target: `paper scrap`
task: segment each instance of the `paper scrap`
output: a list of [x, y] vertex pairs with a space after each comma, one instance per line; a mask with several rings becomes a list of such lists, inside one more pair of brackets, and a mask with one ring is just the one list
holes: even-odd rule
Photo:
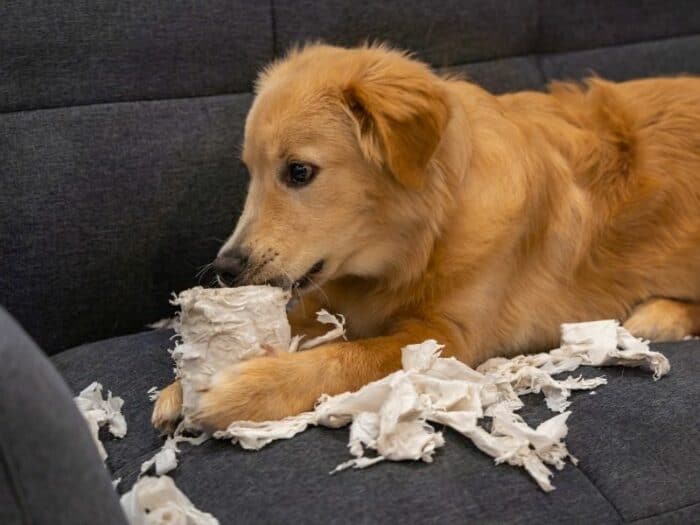
[[152, 386], [147, 392], [147, 394], [150, 401], [153, 402], [157, 400], [160, 394], [160, 390], [155, 386]]
[[243, 448], [249, 450], [257, 450], [275, 440], [290, 438], [306, 429], [308, 425], [316, 423], [316, 415], [312, 412], [306, 412], [299, 415], [290, 417], [277, 421], [267, 421], [263, 422], [243, 421], [234, 422], [224, 431], [218, 431], [213, 434], [214, 439], [231, 439], [234, 443], [238, 443]]
[[211, 514], [198, 510], [192, 503], [176, 486], [173, 480], [169, 476], [153, 477], [146, 476], [138, 480], [133, 486], [131, 490], [123, 495], [120, 500], [121, 506], [128, 520], [131, 525], [218, 525], [219, 521]]
[[115, 396], [108, 390], [106, 399], [102, 397], [103, 386], [98, 382], [93, 382], [79, 393], [74, 399], [77, 407], [86, 421], [102, 461], [109, 457], [99, 437], [99, 428], [108, 424], [108, 430], [114, 437], [121, 438], [125, 436], [127, 431], [127, 423], [121, 411], [124, 402], [122, 398]]
[[142, 463], [140, 470], [142, 474], [149, 470], [151, 467], [155, 466], [155, 471], [156, 475], [160, 476], [169, 472], [176, 468], [178, 463], [177, 456], [177, 443], [173, 437], [169, 436], [160, 451], [155, 454], [152, 458]]
[[197, 446], [208, 440], [210, 436], [206, 432], [194, 437], [183, 435], [186, 430], [184, 421], [179, 423], [173, 434], [167, 437], [165, 442], [161, 449], [151, 458], [143, 462], [140, 468], [140, 473], [143, 474], [153, 467], [157, 476], [165, 474], [175, 469], [178, 464], [178, 454], [180, 450], [177, 446], [179, 443], [186, 442], [192, 445]]
[[300, 347], [301, 350], [312, 348], [321, 344], [340, 338], [345, 338], [345, 318], [341, 313], [337, 316], [331, 314], [324, 309], [317, 312], [317, 321], [321, 323], [333, 325], [335, 327], [322, 335], [306, 341]]
[[649, 352], [649, 342], [636, 338], [616, 322], [611, 320], [572, 324], [563, 324], [561, 328], [562, 334], [562, 346], [555, 351], [557, 356], [564, 354], [573, 357], [584, 355], [585, 365], [600, 366], [618, 365], [636, 367], [641, 366], [652, 371], [656, 381], [670, 370], [669, 362], [661, 353]]
[[[197, 510], [190, 501], [175, 485], [173, 480], [167, 476], [155, 477], [145, 476], [136, 481], [132, 489], [121, 497], [121, 504], [130, 525], [218, 525], [218, 520], [210, 514]], [[99, 438], [99, 427], [106, 425], [113, 436], [121, 438], [127, 434], [127, 423], [121, 411], [124, 401], [110, 392], [103, 398], [103, 385], [94, 381], [74, 398], [76, 405], [88, 424], [94, 441], [102, 459], [107, 459], [107, 454]], [[194, 437], [183, 435], [184, 427], [181, 423], [173, 436], [168, 437], [162, 449], [151, 459], [143, 463], [141, 467], [142, 474], [155, 465], [156, 474], [164, 474], [177, 467], [177, 444], [183, 442], [199, 445], [210, 437], [205, 434]], [[112, 480], [113, 489], [117, 488], [123, 478], [119, 477]], [[152, 394], [156, 391], [151, 388], [148, 394]]]
[[153, 330], [164, 329], [174, 329], [178, 323], [178, 319], [175, 317], [171, 318], [167, 317], [166, 318], [162, 318], [154, 322], [147, 324], [146, 327]]

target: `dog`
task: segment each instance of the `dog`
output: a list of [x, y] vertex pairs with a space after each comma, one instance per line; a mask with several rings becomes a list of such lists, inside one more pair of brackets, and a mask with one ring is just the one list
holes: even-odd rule
[[[317, 336], [319, 328], [312, 315], [321, 307], [346, 315], [349, 341], [325, 344], [309, 351], [255, 358], [219, 372], [201, 399], [195, 419], [206, 428], [222, 429], [235, 420], [272, 420], [310, 410], [320, 395], [353, 391], [400, 368], [402, 346], [432, 338], [445, 345], [442, 353], [474, 366], [493, 356], [505, 356], [557, 347], [560, 323], [619, 318], [633, 334], [653, 340], [677, 339], [700, 330], [700, 78], [685, 76], [614, 83], [593, 77], [583, 84], [553, 83], [547, 92], [525, 92], [495, 96], [468, 81], [440, 76], [408, 54], [379, 45], [349, 49], [317, 44], [294, 50], [261, 73], [246, 124], [242, 159], [252, 176], [244, 210], [235, 229], [213, 263], [223, 286], [266, 283], [294, 290], [299, 299], [289, 318], [294, 332]], [[178, 382], [163, 390], [151, 417], [156, 427], [166, 427], [179, 417], [181, 394]]]

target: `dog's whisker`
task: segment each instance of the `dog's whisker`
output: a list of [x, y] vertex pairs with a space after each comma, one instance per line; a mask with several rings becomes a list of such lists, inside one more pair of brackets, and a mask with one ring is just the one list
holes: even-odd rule
[[305, 318], [307, 314], [304, 301], [303, 300], [301, 292], [296, 288], [294, 286], [294, 280], [284, 267], [280, 265], [280, 269], [286, 276], [288, 278], [291, 285], [291, 289], [292, 297], [296, 296], [297, 301], [301, 304], [303, 315]]
[[268, 260], [263, 259], [252, 267], [247, 269], [242, 274], [245, 280], [251, 280], [268, 264]]
[[298, 290], [294, 290], [296, 291], [292, 292], [297, 294], [297, 300], [301, 305], [304, 318], [308, 317], [307, 316], [307, 313], [305, 305], [305, 303], [301, 294]]
[[324, 298], [326, 307], [330, 308], [330, 300], [328, 296], [321, 286], [316, 283], [311, 276], [307, 276], [307, 278], [310, 284], [318, 290], [318, 291], [323, 297]]
[[282, 265], [280, 265], [280, 269], [282, 273], [286, 276], [289, 281], [291, 287], [294, 292], [294, 285], [293, 287], [294, 280], [291, 276]]
[[195, 276], [200, 284], [207, 272], [213, 269], [213, 265], [212, 263], [208, 263], [200, 267], [200, 268], [195, 275]]
[[219, 237], [215, 237], [211, 236], [213, 237], [209, 237], [202, 239], [205, 242], [216, 242], [222, 244], [223, 244], [227, 241], [225, 239], [217, 238]]

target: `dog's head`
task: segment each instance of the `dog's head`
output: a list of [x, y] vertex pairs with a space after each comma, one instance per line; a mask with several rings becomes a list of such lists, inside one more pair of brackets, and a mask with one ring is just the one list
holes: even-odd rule
[[346, 275], [378, 278], [395, 269], [397, 260], [411, 241], [411, 230], [427, 220], [411, 208], [411, 196], [421, 192], [432, 160], [447, 125], [449, 109], [443, 82], [424, 65], [401, 53], [379, 46], [348, 49], [316, 45], [293, 51], [261, 74], [256, 87], [257, 95], [247, 118], [242, 158], [251, 176], [247, 200], [235, 231], [221, 249], [214, 265], [222, 285], [265, 284], [302, 288]]

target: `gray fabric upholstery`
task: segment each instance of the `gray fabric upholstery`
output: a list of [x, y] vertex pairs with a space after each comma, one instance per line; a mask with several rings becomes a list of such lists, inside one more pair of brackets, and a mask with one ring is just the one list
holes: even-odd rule
[[443, 68], [440, 71], [474, 81], [494, 93], [503, 93], [521, 90], [543, 90], [551, 80], [571, 80], [575, 81], [594, 75], [616, 81], [623, 81], [648, 76], [658, 76], [686, 74], [697, 74], [700, 70], [700, 57], [697, 52], [700, 47], [700, 35], [695, 35], [650, 42], [644, 42], [601, 48], [563, 53], [547, 53], [507, 58], [494, 61], [477, 62]]
[[0, 420], [3, 426], [0, 435], [0, 522], [4, 525], [26, 524], [43, 525], [125, 525], [126, 522], [114, 493], [108, 471], [102, 463], [83, 419], [76, 409], [69, 389], [49, 361], [10, 316], [0, 307]]
[[331, 43], [353, 45], [365, 40], [383, 40], [413, 51], [436, 67], [458, 72], [496, 92], [541, 88], [553, 78], [578, 79], [593, 72], [617, 80], [659, 74], [700, 73], [700, 3], [695, 0], [655, 0], [582, 3], [575, 0], [468, 0], [398, 2], [279, 0], [267, 3], [217, 0], [204, 3], [190, 1], [144, 3], [133, 0], [70, 0], [63, 2], [0, 2], [0, 301], [14, 314], [45, 350], [51, 353], [88, 341], [141, 330], [144, 324], [169, 313], [168, 293], [194, 285], [197, 268], [209, 262], [235, 222], [247, 184], [247, 175], [236, 157], [256, 70], [295, 43], [321, 38]]
[[420, 57], [438, 67], [442, 67], [503, 57], [570, 51], [696, 34], [700, 31], [700, 8], [695, 0], [678, 0], [671, 2], [660, 0], [639, 0], [581, 2], [556, 0], [511, 0], [496, 2], [489, 0], [451, 0], [438, 3], [427, 0], [373, 2], [369, 0], [350, 2], [343, 0], [328, 0], [321, 3], [310, 0], [276, 0], [274, 4], [276, 53], [283, 51], [292, 44], [314, 37], [347, 45], [357, 45], [368, 39], [391, 42], [417, 52]]
[[695, 0], [619, 0], [612, 2], [605, 0], [589, 0], [585, 2], [554, 0], [542, 0], [537, 3], [538, 13], [537, 37], [534, 51], [540, 53], [548, 53], [604, 47], [696, 34], [700, 33], [700, 7]]
[[31, 2], [7, 1], [0, 4], [0, 112], [133, 100], [202, 96], [249, 91], [258, 65], [271, 58], [272, 34], [269, 4], [239, 0], [177, 1], [144, 2], [137, 0], [64, 0], [60, 2]]
[[133, 332], [170, 313], [168, 299], [172, 291], [194, 286], [198, 267], [212, 260], [222, 239], [231, 232], [244, 197], [247, 178], [238, 157], [244, 118], [250, 102], [250, 94], [185, 99], [96, 105], [0, 115], [0, 151], [5, 152], [0, 195], [0, 299], [45, 349], [53, 350], [111, 333]]
[[[277, 442], [257, 453], [246, 452], [225, 442], [210, 442], [194, 448], [184, 445], [179, 468], [171, 474], [179, 486], [200, 507], [216, 515], [224, 523], [394, 523], [407, 520], [417, 523], [487, 522], [492, 523], [614, 523], [655, 517], [657, 523], [683, 522], [700, 503], [697, 451], [700, 436], [695, 405], [700, 397], [700, 341], [658, 345], [672, 363], [670, 375], [655, 383], [649, 373], [627, 368], [583, 369], [584, 376], [604, 374], [610, 382], [591, 395], [587, 392], [574, 394], [567, 441], [571, 452], [581, 461], [578, 467], [569, 466], [554, 476], [555, 492], [545, 495], [523, 471], [506, 465], [495, 466], [492, 460], [454, 432], [447, 432], [447, 445], [437, 453], [434, 463], [385, 463], [363, 471], [351, 471], [329, 476], [328, 472], [347, 457], [347, 430], [312, 429], [288, 441]], [[165, 349], [171, 347], [170, 332], [158, 331], [111, 339], [69, 350], [54, 357], [53, 361], [75, 391], [97, 379], [123, 397], [130, 433], [122, 440], [107, 440], [108, 464], [116, 476], [124, 477], [119, 491], [127, 490], [135, 480], [141, 462], [151, 456], [162, 443], [148, 421], [151, 405], [145, 392], [152, 386], [164, 386], [172, 379], [171, 360]], [[533, 424], [551, 416], [538, 395], [527, 396], [523, 416]]]
[[415, 0], [408, 2], [397, 0], [378, 2], [363, 0], [352, 2], [337, 0], [318, 2], [311, 0], [275, 0], [276, 52], [282, 52], [293, 44], [315, 38], [348, 46], [358, 45], [368, 40], [385, 41], [416, 52], [418, 56], [438, 67], [528, 53], [532, 51], [532, 38], [536, 34], [537, 18], [537, 0], [510, 0], [502, 2], [487, 0], [447, 0], [440, 2], [439, 7], [432, 0]]
[[541, 58], [542, 70], [547, 79], [579, 79], [594, 73], [610, 80], [622, 81], [641, 77], [700, 73], [700, 35], [650, 42], [645, 42], [607, 48], [588, 50], [564, 54], [546, 55]]

